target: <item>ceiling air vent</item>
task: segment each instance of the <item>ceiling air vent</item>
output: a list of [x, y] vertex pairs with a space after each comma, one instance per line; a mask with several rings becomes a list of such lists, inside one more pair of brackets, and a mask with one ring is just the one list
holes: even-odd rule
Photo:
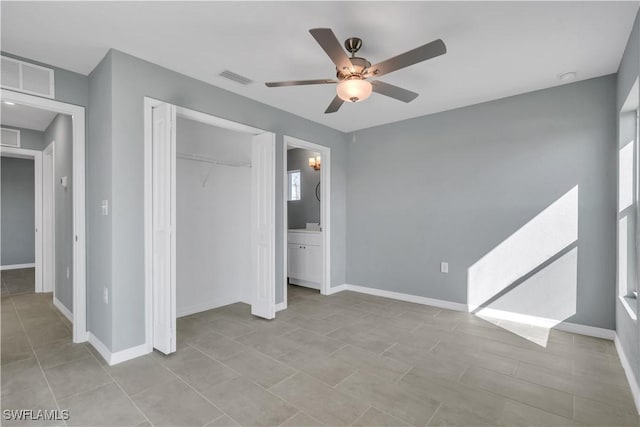
[[1, 129], [0, 144], [1, 145], [12, 147], [20, 147], [20, 132], [21, 131], [2, 127]]
[[248, 78], [235, 73], [228, 70], [225, 70], [219, 74], [220, 76], [233, 81], [240, 84], [245, 85], [247, 85], [254, 82]]
[[15, 90], [29, 94], [33, 94], [50, 98], [54, 98], [54, 70], [19, 60], [0, 55], [0, 86], [4, 88]]

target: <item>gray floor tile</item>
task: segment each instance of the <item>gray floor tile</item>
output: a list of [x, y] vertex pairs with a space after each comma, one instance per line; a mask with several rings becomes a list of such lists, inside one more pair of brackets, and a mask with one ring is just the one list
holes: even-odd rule
[[559, 427], [576, 426], [584, 425], [573, 420], [543, 411], [539, 409], [513, 401], [507, 400], [505, 404], [504, 412], [501, 418], [501, 423], [507, 426], [545, 426], [550, 427], [555, 426]]
[[247, 349], [245, 348], [247, 347], [229, 338], [214, 332], [211, 332], [203, 336], [192, 341], [191, 345], [210, 356], [217, 359], [226, 359]]
[[221, 411], [194, 391], [180, 380], [176, 379], [169, 382], [150, 387], [141, 392], [131, 396], [135, 403], [155, 426], [202, 426], [223, 415]]
[[206, 427], [232, 427], [241, 426], [227, 415], [222, 415], [224, 416], [219, 417], [213, 421], [207, 424], [206, 423]]
[[54, 394], [57, 399], [62, 399], [71, 395], [86, 392], [105, 384], [112, 382], [111, 378], [107, 375], [100, 364], [93, 358], [86, 358], [44, 369], [45, 374]]
[[330, 357], [349, 363], [361, 371], [371, 375], [379, 376], [390, 382], [394, 382], [399, 379], [411, 369], [411, 365], [394, 359], [378, 355], [363, 349], [352, 346], [346, 346], [333, 353]]
[[344, 426], [349, 425], [365, 412], [369, 405], [356, 398], [336, 390], [306, 374], [299, 373], [269, 389], [274, 393], [311, 416], [328, 425], [335, 426]]
[[[33, 386], [7, 395], [3, 395], [1, 401], [1, 410], [18, 410], [22, 409], [47, 410], [49, 411], [57, 409], [55, 401], [49, 387], [45, 385], [44, 387], [40, 386]], [[2, 418], [2, 426], [26, 425], [41, 426], [51, 426], [58, 425], [63, 421], [49, 420], [7, 420]]]
[[291, 418], [284, 422], [280, 427], [322, 427], [326, 425], [301, 411], [295, 415]]
[[176, 355], [166, 360], [164, 363], [173, 373], [179, 376], [186, 382], [200, 392], [213, 385], [234, 378], [238, 375], [226, 366], [195, 349], [188, 347], [180, 349]]
[[53, 367], [61, 364], [89, 357], [92, 357], [86, 343], [75, 344], [68, 340], [62, 340], [40, 346], [33, 348], [43, 368]]
[[59, 403], [61, 408], [67, 408], [70, 412], [70, 419], [66, 422], [70, 426], [135, 426], [147, 420], [141, 412], [133, 405], [131, 401], [121, 389], [114, 382], [87, 392], [74, 395], [60, 400]]
[[175, 375], [160, 364], [154, 357], [149, 355], [127, 361], [107, 368], [112, 376], [129, 395], [135, 394], [149, 387], [153, 386], [175, 379]]
[[389, 383], [382, 378], [357, 372], [339, 384], [337, 389], [368, 403], [373, 406], [378, 408], [413, 425], [425, 425], [439, 407], [440, 403], [434, 399], [416, 393], [413, 386], [403, 383]]
[[227, 382], [218, 384], [204, 391], [203, 395], [229, 415], [240, 424], [246, 426], [277, 426], [293, 416], [298, 410], [258, 385], [245, 378], [236, 378]]
[[292, 342], [300, 350], [315, 355], [322, 355], [326, 356], [344, 346], [343, 342], [326, 337], [306, 330], [299, 329], [281, 336], [283, 338]]
[[501, 374], [477, 367], [470, 367], [468, 371], [461, 377], [461, 382], [468, 385], [495, 393], [503, 396], [570, 419], [573, 415], [573, 400], [570, 394]]
[[1, 393], [3, 397], [7, 395], [30, 389], [39, 389], [47, 387], [47, 383], [43, 374], [35, 358], [18, 361], [8, 364], [2, 366], [1, 374]]
[[302, 351], [291, 352], [277, 359], [311, 376], [333, 387], [345, 378], [353, 373], [357, 368], [356, 366], [339, 359], [321, 356], [314, 356]]
[[618, 408], [596, 401], [579, 397], [575, 397], [575, 412], [574, 419], [578, 422], [584, 425], [605, 426], [638, 426], [640, 422], [637, 411], [633, 413], [623, 411]]
[[370, 408], [351, 425], [355, 427], [388, 427], [409, 426], [411, 425], [379, 410], [374, 407]]
[[488, 427], [496, 425], [495, 423], [482, 417], [479, 414], [456, 407], [442, 404], [433, 416], [428, 422], [427, 426], [449, 427], [458, 426], [462, 427], [465, 426], [484, 426]]
[[281, 381], [297, 371], [253, 349], [249, 349], [223, 360], [220, 361], [240, 374], [267, 388]]

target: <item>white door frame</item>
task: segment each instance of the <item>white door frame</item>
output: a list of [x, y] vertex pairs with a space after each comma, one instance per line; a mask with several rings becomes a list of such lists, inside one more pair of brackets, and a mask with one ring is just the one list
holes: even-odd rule
[[73, 199], [73, 233], [74, 237], [73, 260], [73, 342], [82, 342], [87, 341], [86, 312], [86, 261], [85, 178], [85, 111], [83, 107], [54, 100], [12, 91], [2, 88], [0, 99], [22, 105], [72, 116], [73, 138]]
[[44, 293], [43, 286], [43, 207], [42, 155], [42, 152], [36, 150], [5, 146], [0, 146], [0, 156], [3, 157], [33, 160], [34, 164], [34, 211], [35, 245], [35, 286], [34, 291], [37, 293]]
[[43, 248], [42, 287], [44, 292], [53, 292], [54, 303], [56, 301], [55, 286], [55, 181], [55, 141], [51, 141], [49, 145], [43, 150], [42, 163], [42, 187], [43, 185], [42, 198], [43, 203], [42, 210], [42, 236]]
[[[168, 102], [145, 96], [144, 101], [144, 197], [145, 267], [145, 342], [148, 352], [153, 352], [153, 284], [152, 280], [153, 266], [152, 238], [153, 234], [152, 226], [153, 214], [152, 186], [153, 180], [152, 170], [153, 162], [152, 152], [153, 132], [153, 118], [152, 114], [153, 108]], [[272, 134], [275, 147], [275, 133], [243, 124], [184, 107], [175, 106], [177, 116], [214, 126], [255, 135], [267, 133]], [[275, 242], [271, 250], [275, 256]], [[274, 290], [273, 304], [275, 308], [275, 288]], [[272, 163], [275, 171], [275, 156]], [[175, 209], [175, 200], [171, 200], [174, 205], [171, 209]], [[275, 200], [275, 187], [273, 196]], [[171, 255], [175, 258], [175, 252]], [[171, 261], [175, 264], [175, 259]]]
[[331, 232], [330, 220], [331, 182], [331, 149], [328, 147], [292, 137], [284, 134], [283, 141], [283, 253], [283, 302], [278, 305], [278, 309], [282, 310], [287, 308], [287, 283], [288, 261], [288, 248], [287, 244], [288, 240], [288, 180], [287, 169], [288, 147], [300, 148], [321, 153], [321, 212], [320, 221], [322, 229], [322, 251], [323, 255], [322, 272], [322, 278], [319, 292], [323, 295], [327, 295], [330, 289], [331, 273], [330, 240]]

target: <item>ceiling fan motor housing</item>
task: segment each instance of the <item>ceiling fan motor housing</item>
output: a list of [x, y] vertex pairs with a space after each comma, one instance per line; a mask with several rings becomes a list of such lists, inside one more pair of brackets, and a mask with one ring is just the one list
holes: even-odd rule
[[357, 57], [353, 57], [349, 59], [353, 65], [354, 71], [347, 69], [341, 70], [337, 69], [337, 78], [340, 80], [351, 78], [358, 78], [363, 79], [364, 77], [363, 75], [365, 70], [371, 66], [371, 63], [367, 60], [363, 58]]

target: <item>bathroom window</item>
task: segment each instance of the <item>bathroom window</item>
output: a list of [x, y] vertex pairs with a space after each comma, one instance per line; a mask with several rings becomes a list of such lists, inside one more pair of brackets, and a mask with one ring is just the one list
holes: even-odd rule
[[301, 182], [300, 170], [294, 170], [292, 171], [288, 171], [288, 201], [296, 201], [301, 200]]

